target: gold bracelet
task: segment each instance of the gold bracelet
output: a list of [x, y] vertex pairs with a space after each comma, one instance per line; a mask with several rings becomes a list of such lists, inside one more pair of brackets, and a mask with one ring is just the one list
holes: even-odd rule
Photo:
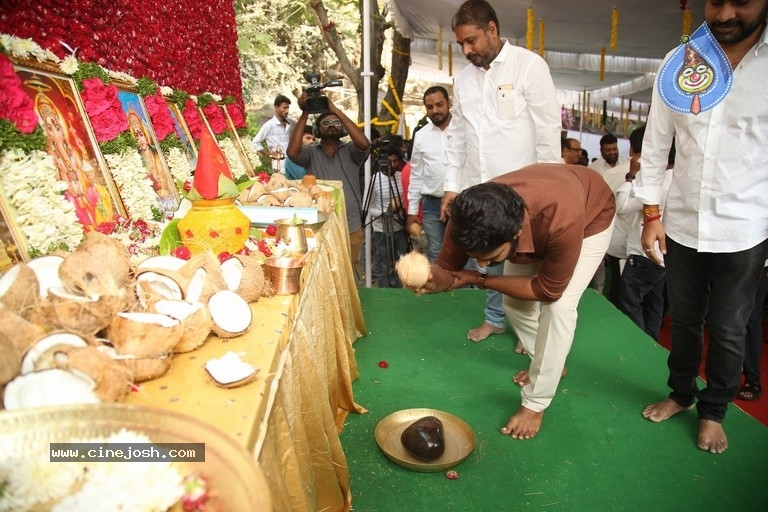
[[644, 218], [647, 218], [659, 215], [660, 213], [658, 206], [653, 206], [651, 207], [647, 207], [643, 208], [643, 212]]

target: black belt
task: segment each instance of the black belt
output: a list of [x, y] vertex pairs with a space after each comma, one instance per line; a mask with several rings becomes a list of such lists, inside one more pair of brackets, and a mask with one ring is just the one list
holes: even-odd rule
[[442, 197], [435, 196], [429, 195], [423, 195], [424, 198], [433, 199], [433, 200], [442, 201]]

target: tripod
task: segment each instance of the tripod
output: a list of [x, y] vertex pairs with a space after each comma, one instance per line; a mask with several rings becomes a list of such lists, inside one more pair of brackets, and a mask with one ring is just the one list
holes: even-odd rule
[[377, 169], [372, 178], [365, 196], [362, 215], [364, 219], [371, 213], [371, 220], [364, 227], [371, 225], [373, 229], [372, 239], [374, 252], [374, 263], [372, 271], [378, 287], [402, 287], [395, 271], [395, 264], [401, 255], [411, 251], [411, 244], [405, 228], [405, 221], [406, 217], [400, 190], [400, 173], [395, 171], [387, 161], [377, 162]]

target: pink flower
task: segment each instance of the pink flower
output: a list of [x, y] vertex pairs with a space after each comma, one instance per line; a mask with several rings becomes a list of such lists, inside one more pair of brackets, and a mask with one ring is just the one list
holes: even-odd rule
[[243, 112], [239, 105], [235, 104], [227, 104], [226, 108], [235, 128], [238, 129], [246, 127], [246, 122], [244, 117]]
[[225, 117], [221, 107], [220, 107], [214, 103], [211, 103], [202, 110], [214, 134], [218, 135], [222, 133], [227, 129], [227, 125]]
[[175, 127], [172, 119], [165, 99], [158, 90], [157, 95], [145, 97], [144, 101], [156, 135], [158, 140], [162, 141], [169, 135], [175, 132]]
[[182, 114], [193, 137], [197, 140], [201, 138], [202, 122], [197, 107], [191, 99], [188, 99]]
[[15, 125], [19, 132], [27, 134], [32, 133], [38, 124], [38, 118], [34, 110], [32, 102], [28, 95], [24, 92], [20, 78], [16, 75], [12, 63], [4, 54], [0, 54], [0, 89], [3, 93], [0, 97], [0, 118], [9, 120]]
[[128, 130], [128, 124], [126, 115], [121, 106], [118, 96], [118, 89], [113, 85], [107, 86], [98, 78], [83, 79], [84, 89], [82, 95], [83, 102], [97, 139], [100, 143], [112, 140], [124, 131]]

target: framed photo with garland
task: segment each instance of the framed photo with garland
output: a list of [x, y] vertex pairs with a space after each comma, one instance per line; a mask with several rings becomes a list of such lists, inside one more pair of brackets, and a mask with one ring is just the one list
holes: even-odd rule
[[28, 251], [26, 241], [18, 227], [15, 221], [14, 211], [7, 200], [5, 191], [0, 183], [0, 274], [1, 274], [16, 264], [20, 262], [29, 260]]
[[146, 177], [151, 180], [153, 189], [159, 200], [161, 207], [166, 214], [175, 211], [180, 203], [180, 195], [169, 169], [155, 133], [142, 97], [128, 85], [116, 82], [118, 99], [127, 118], [129, 131], [136, 141], [137, 149], [146, 172]]
[[244, 153], [240, 139], [233, 125], [228, 121], [228, 117], [225, 108], [213, 102], [203, 107], [199, 106], [198, 109], [201, 117], [214, 135], [220, 147], [226, 158], [235, 181], [254, 176], [254, 172], [249, 160]]
[[191, 172], [195, 169], [197, 161], [197, 148], [193, 138], [182, 113], [177, 105], [171, 100], [167, 98], [166, 103], [175, 127], [175, 131], [185, 150], [184, 152], [190, 165]]
[[125, 208], [116, 185], [103, 158], [80, 96], [74, 81], [54, 68], [40, 63], [14, 63], [14, 69], [22, 84], [22, 88], [32, 101], [34, 109], [47, 140], [45, 151], [51, 156], [60, 180], [68, 184], [63, 196], [74, 206], [78, 220], [85, 230], [96, 229], [101, 223], [115, 220], [119, 215], [125, 215]]
[[221, 108], [225, 115], [228, 127], [234, 141], [246, 168], [248, 175], [252, 177], [255, 176], [255, 172], [247, 153], [234, 122], [228, 110], [225, 105], [220, 105]]

